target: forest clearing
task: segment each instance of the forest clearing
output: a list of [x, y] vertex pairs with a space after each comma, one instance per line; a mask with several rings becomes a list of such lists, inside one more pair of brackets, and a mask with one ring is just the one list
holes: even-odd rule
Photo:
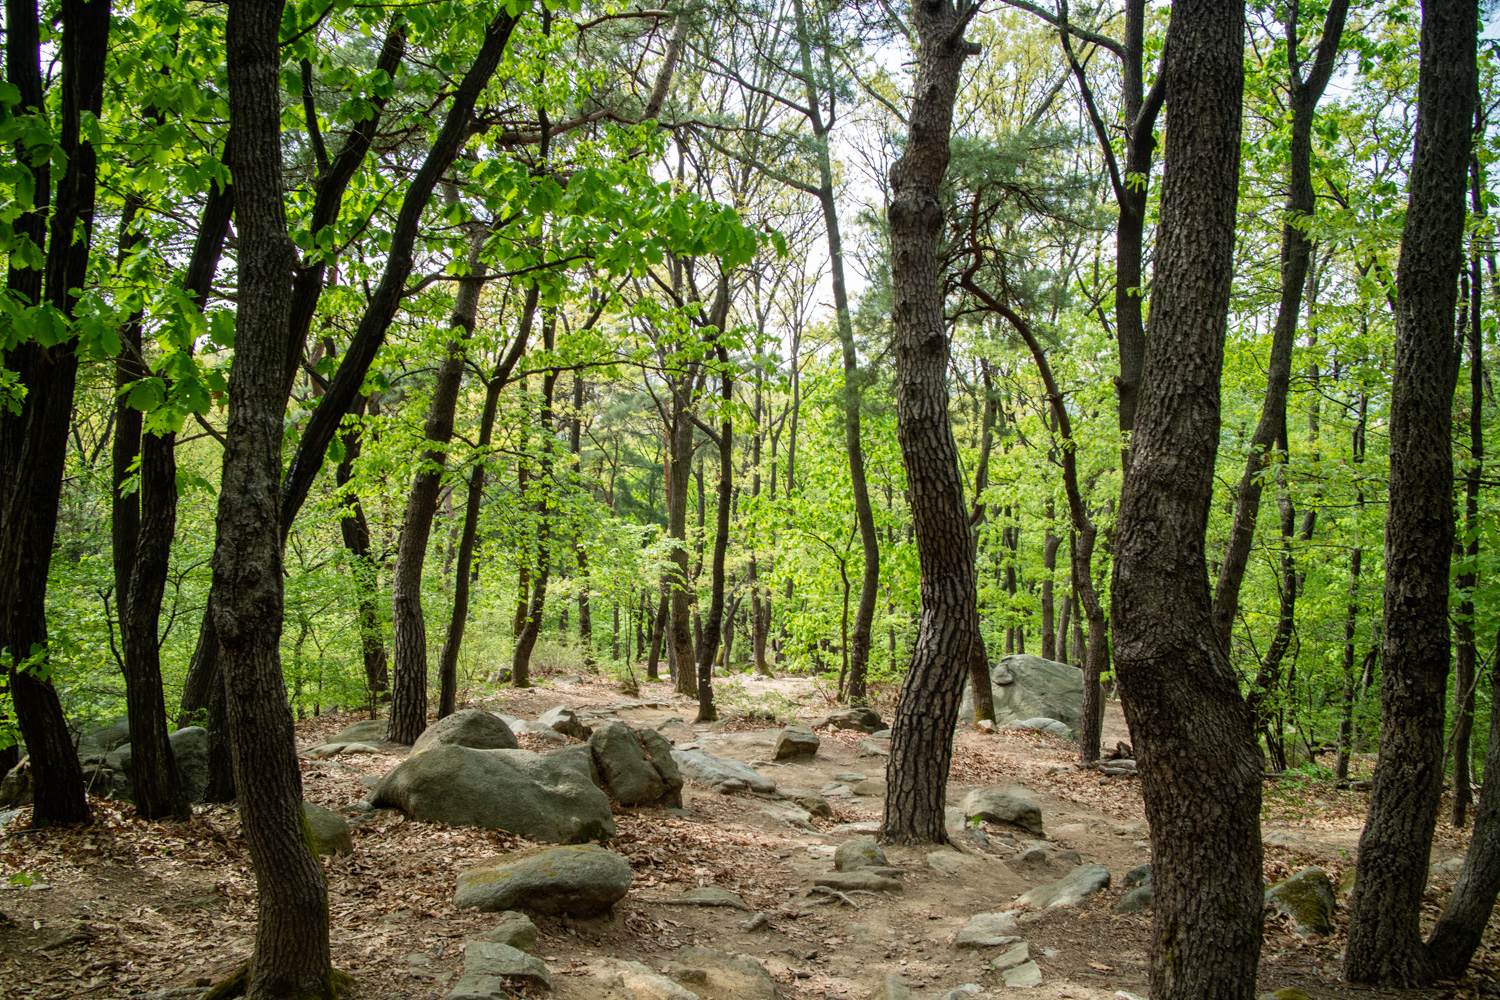
[[[1045, 840], [1005, 823], [982, 823], [989, 844], [958, 834], [953, 848], [884, 848], [903, 888], [897, 893], [860, 893], [825, 906], [810, 884], [833, 867], [833, 850], [881, 815], [880, 789], [827, 799], [832, 812], [794, 825], [783, 818], [784, 797], [721, 793], [690, 780], [681, 813], [648, 807], [621, 810], [613, 848], [632, 861], [631, 890], [606, 917], [537, 916], [536, 956], [544, 956], [555, 983], [550, 992], [518, 985], [514, 995], [579, 1000], [641, 1000], [666, 994], [611, 986], [611, 962], [623, 958], [669, 974], [710, 1000], [773, 996], [864, 1000], [892, 974], [906, 978], [913, 996], [975, 998], [1011, 993], [991, 962], [1007, 948], [954, 946], [973, 915], [1013, 910], [1015, 896], [1064, 876], [1079, 862], [1107, 866], [1113, 884], [1071, 908], [1027, 909], [1019, 928], [1043, 978], [1027, 995], [1081, 1000], [1145, 994], [1148, 914], [1116, 915], [1126, 874], [1150, 858], [1137, 779], [1077, 767], [1075, 748], [1048, 733], [1004, 729], [988, 733], [971, 729], [957, 739], [950, 796], [956, 805], [970, 789], [1023, 787], [1044, 817]], [[189, 823], [152, 826], [106, 806], [100, 823], [62, 838], [11, 837], [4, 843], [3, 862], [38, 882], [0, 897], [10, 922], [0, 929], [6, 996], [197, 998], [247, 957], [253, 930], [252, 881], [231, 810], [211, 806]], [[497, 914], [459, 910], [452, 904], [456, 873], [485, 858], [526, 846], [510, 834], [410, 821], [396, 811], [350, 809], [404, 752], [394, 746], [381, 753], [302, 761], [307, 799], [350, 816], [353, 850], [328, 859], [334, 961], [358, 980], [359, 996], [382, 999], [448, 996], [461, 974], [465, 939], [477, 939], [501, 922]], [[1308, 937], [1270, 906], [1259, 990], [1295, 988], [1316, 999], [1341, 997], [1488, 997], [1500, 993], [1500, 941], [1491, 930], [1468, 976], [1430, 991], [1354, 990], [1339, 984], [1348, 888], [1367, 792], [1335, 788], [1331, 782], [1268, 782], [1264, 818], [1267, 885], [1316, 864], [1341, 888], [1333, 933]], [[680, 720], [692, 703], [658, 683], [629, 698], [597, 679], [558, 684], [554, 676], [528, 692], [476, 693], [475, 703], [524, 718], [567, 704], [586, 719], [616, 718], [752, 764], [783, 788], [826, 788], [845, 772], [882, 780], [885, 759], [859, 748], [863, 732], [824, 728], [816, 755], [769, 762], [778, 728], [762, 711], [691, 728]], [[749, 956], [763, 963], [771, 981], [764, 991], [695, 986], [682, 945]], [[836, 707], [804, 683], [751, 678], [744, 680], [744, 699], [796, 707], [783, 721], [815, 722]], [[1440, 827], [1428, 904], [1434, 910], [1451, 884], [1469, 837]], [[313, 747], [361, 716], [341, 712], [299, 724], [298, 746]], [[732, 891], [748, 908], [675, 904], [684, 891], [706, 885]], [[1108, 744], [1129, 737], [1113, 703], [1103, 725]], [[1040, 843], [1046, 857], [1021, 857]], [[764, 927], [744, 929], [763, 912]], [[528, 749], [544, 742], [522, 734]]]

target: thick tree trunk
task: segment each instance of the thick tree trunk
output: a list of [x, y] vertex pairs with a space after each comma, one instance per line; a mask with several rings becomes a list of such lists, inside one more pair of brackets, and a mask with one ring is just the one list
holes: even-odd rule
[[[1295, 64], [1289, 71], [1288, 94], [1292, 120], [1288, 160], [1289, 183], [1280, 254], [1280, 295], [1266, 374], [1267, 381], [1260, 417], [1252, 436], [1236, 499], [1229, 544], [1222, 560], [1213, 605], [1213, 623], [1221, 644], [1227, 649], [1238, 610], [1239, 593], [1253, 542], [1267, 466], [1276, 460], [1272, 450], [1280, 443], [1284, 453], [1287, 434], [1286, 408], [1298, 322], [1312, 254], [1306, 227], [1316, 208], [1312, 169], [1312, 132], [1317, 105], [1332, 74], [1348, 8], [1348, 0], [1334, 0], [1328, 8], [1320, 40], [1306, 81]], [[1295, 51], [1299, 29], [1294, 12], [1288, 27], [1288, 45]], [[1282, 536], [1290, 539], [1289, 529]]]
[[255, 946], [246, 975], [246, 998], [333, 998], [336, 989], [330, 959], [327, 889], [321, 866], [309, 847], [292, 719], [279, 659], [283, 604], [279, 500], [289, 302], [296, 252], [287, 233], [282, 187], [279, 78], [282, 0], [244, 0], [229, 8], [226, 43], [238, 237], [238, 289], [235, 346], [213, 568], [211, 607], [222, 660], [225, 698], [240, 818], [256, 877], [258, 916]]
[[665, 593], [660, 597], [658, 609], [651, 627], [651, 640], [650, 651], [647, 667], [647, 678], [654, 680], [659, 678], [659, 667], [664, 635], [668, 623], [669, 609], [669, 599]]
[[1156, 1000], [1253, 998], [1261, 943], [1262, 886], [1260, 824], [1262, 759], [1236, 673], [1212, 628], [1204, 544], [1220, 421], [1219, 388], [1233, 269], [1240, 152], [1244, 34], [1244, 4], [1181, 0], [1173, 6], [1166, 41], [1166, 150], [1150, 323], [1131, 457], [1116, 526], [1112, 615], [1118, 685], [1140, 768], [1152, 844], [1156, 899], [1150, 955], [1150, 994]]
[[1444, 702], [1450, 662], [1448, 615], [1449, 575], [1453, 537], [1451, 410], [1460, 359], [1452, 341], [1458, 278], [1463, 262], [1464, 200], [1477, 86], [1475, 80], [1477, 8], [1474, 0], [1424, 0], [1416, 136], [1397, 277], [1396, 341], [1389, 423], [1389, 502], [1386, 526], [1380, 748], [1351, 902], [1345, 976], [1350, 982], [1406, 987], [1430, 983], [1436, 972], [1420, 934], [1421, 907], [1444, 771]]
[[668, 470], [669, 486], [669, 508], [668, 533], [673, 542], [671, 557], [671, 610], [668, 628], [668, 639], [672, 647], [675, 692], [696, 698], [698, 693], [691, 623], [691, 611], [694, 595], [686, 543], [687, 505], [694, 431], [689, 412], [692, 385], [688, 385], [677, 390], [675, 422], [671, 430], [671, 459]]
[[462, 382], [467, 343], [474, 329], [485, 267], [481, 254], [488, 228], [471, 233], [467, 267], [471, 279], [460, 284], [449, 325], [459, 333], [449, 344], [434, 377], [424, 435], [427, 442], [410, 488], [393, 577], [392, 615], [394, 639], [392, 698], [387, 739], [411, 746], [426, 727], [428, 673], [427, 632], [422, 603], [422, 580], [429, 541], [447, 457], [447, 445], [452, 437], [458, 393]]
[[132, 759], [131, 764], [135, 810], [144, 819], [167, 817], [188, 818], [192, 811], [179, 781], [175, 758], [168, 739], [168, 723], [162, 684], [158, 627], [176, 520], [176, 489], [175, 434], [145, 434], [140, 443], [139, 490], [141, 517], [127, 600], [122, 605], [122, 638]]
[[891, 171], [892, 199], [888, 213], [891, 239], [898, 437], [907, 474], [909, 500], [921, 571], [921, 615], [913, 659], [904, 680], [894, 722], [882, 840], [898, 843], [946, 842], [945, 808], [953, 729], [965, 674], [979, 640], [974, 552], [957, 453], [950, 422], [947, 370], [950, 353], [944, 309], [945, 275], [935, 244], [945, 221], [941, 190], [949, 160], [952, 114], [963, 61], [979, 47], [963, 38], [963, 29], [977, 9], [967, 0], [958, 8], [949, 0], [925, 0], [912, 5], [912, 18], [920, 43], [907, 147]]

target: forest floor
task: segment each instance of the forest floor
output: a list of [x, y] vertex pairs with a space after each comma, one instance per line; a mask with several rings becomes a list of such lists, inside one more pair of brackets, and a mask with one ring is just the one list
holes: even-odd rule
[[[613, 847], [631, 859], [635, 882], [611, 916], [587, 920], [538, 917], [540, 950], [556, 980], [551, 994], [521, 990], [516, 995], [599, 1000], [609, 995], [596, 963], [606, 956], [660, 966], [680, 946], [694, 944], [760, 958], [788, 1000], [864, 1000], [889, 971], [907, 976], [916, 997], [939, 998], [963, 984], [977, 984], [979, 997], [1010, 994], [983, 951], [955, 952], [951, 940], [972, 914], [1008, 910], [1017, 894], [1067, 873], [1064, 859], [1028, 870], [1003, 864], [1015, 851], [966, 844], [942, 873], [928, 863], [928, 850], [887, 848], [905, 892], [844, 905], [805, 906], [813, 877], [832, 869], [831, 849], [851, 835], [840, 825], [880, 819], [883, 795], [833, 801], [835, 815], [807, 830], [787, 824], [762, 797], [719, 794], [691, 783], [683, 790], [687, 816], [650, 808], [622, 810]], [[233, 809], [202, 806], [188, 823], [144, 823], [118, 803], [98, 799], [94, 827], [64, 832], [29, 832], [29, 809], [14, 819], [0, 846], [0, 998], [194, 998], [248, 957], [254, 928], [254, 881]], [[1116, 916], [1122, 875], [1149, 858], [1138, 779], [1076, 769], [1071, 744], [1036, 732], [965, 730], [957, 738], [948, 801], [956, 804], [970, 788], [1019, 786], [1042, 810], [1050, 845], [1110, 869], [1115, 884], [1078, 907], [1043, 911], [1020, 927], [1045, 980], [1033, 997], [1087, 1000], [1146, 996], [1149, 915]], [[496, 915], [456, 910], [451, 903], [458, 871], [523, 844], [507, 833], [423, 824], [383, 809], [353, 823], [354, 853], [328, 859], [334, 964], [355, 977], [357, 1000], [444, 997], [460, 975], [464, 938], [493, 924]], [[844, 771], [883, 779], [885, 760], [858, 754], [859, 733], [824, 731], [816, 758], [768, 765], [778, 725], [750, 706], [772, 705], [782, 720], [818, 721], [833, 707], [807, 681], [732, 678], [725, 721], [667, 732], [675, 741], [752, 763], [781, 786], [820, 789]], [[1267, 883], [1313, 863], [1324, 868], [1346, 896], [1367, 796], [1323, 783], [1285, 780], [1266, 784], [1264, 816]], [[533, 690], [476, 692], [470, 704], [531, 719], [555, 705], [611, 709], [624, 722], [653, 726], [694, 716], [694, 706], [661, 681], [628, 698], [606, 682], [562, 684], [550, 678]], [[1345, 916], [1329, 938], [1304, 940], [1268, 913], [1260, 985], [1265, 992], [1292, 985], [1317, 998], [1386, 996], [1339, 983]], [[307, 798], [330, 808], [346, 809], [401, 758], [396, 753], [301, 761]], [[1389, 996], [1432, 998], [1500, 997], [1500, 941], [1493, 925], [1464, 981]], [[727, 888], [771, 918], [753, 933], [741, 927], [749, 914], [733, 909], [672, 905], [682, 890], [703, 884]], [[362, 716], [340, 712], [298, 723], [299, 747], [311, 747]], [[1443, 823], [1438, 828], [1434, 862], [1463, 855], [1467, 836]], [[1433, 878], [1425, 904], [1433, 918], [1451, 886], [1452, 874]], [[1128, 737], [1117, 703], [1109, 703], [1105, 746]]]

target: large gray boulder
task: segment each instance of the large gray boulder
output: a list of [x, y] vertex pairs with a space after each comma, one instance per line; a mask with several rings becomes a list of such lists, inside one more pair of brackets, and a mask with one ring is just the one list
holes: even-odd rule
[[589, 745], [605, 788], [624, 806], [655, 804], [680, 807], [682, 778], [679, 768], [672, 758], [672, 747], [665, 737], [653, 730], [634, 730], [623, 722], [612, 721], [593, 731], [589, 738]]
[[748, 765], [736, 760], [718, 757], [701, 750], [680, 750], [672, 749], [670, 755], [684, 777], [724, 793], [751, 791], [767, 794], [775, 792], [776, 788], [775, 782], [765, 777]]
[[[996, 722], [1001, 725], [1041, 718], [1060, 721], [1072, 730], [1081, 726], [1083, 695], [1083, 672], [1077, 667], [1028, 654], [1016, 654], [1005, 657], [990, 667]], [[966, 684], [959, 711], [959, 721], [970, 723], [975, 721], [972, 693]]]
[[597, 785], [587, 747], [579, 746], [544, 755], [522, 750], [480, 750], [442, 743], [424, 753], [410, 757], [383, 778], [369, 799], [372, 805], [398, 808], [421, 821], [500, 829], [540, 841], [575, 844], [614, 836], [609, 799]]
[[83, 733], [78, 744], [78, 753], [81, 761], [86, 764], [102, 762], [107, 754], [130, 741], [128, 718], [122, 715], [109, 723], [94, 727]]
[[773, 756], [777, 761], [803, 756], [814, 756], [820, 745], [820, 738], [806, 725], [794, 723], [783, 728], [776, 739]]
[[1336, 898], [1331, 880], [1323, 869], [1316, 867], [1309, 867], [1270, 887], [1265, 893], [1265, 902], [1291, 918], [1296, 932], [1302, 937], [1331, 935], [1333, 928], [1332, 918], [1336, 908]]
[[454, 904], [461, 909], [477, 909], [487, 912], [521, 910], [550, 915], [593, 916], [607, 911], [628, 892], [632, 873], [628, 862], [622, 855], [591, 845], [548, 849], [516, 860], [513, 856], [496, 858], [459, 874]]
[[862, 867], [876, 866], [883, 867], [888, 865], [887, 858], [875, 837], [871, 836], [854, 837], [838, 845], [834, 853], [835, 870], [841, 872], [852, 871]]
[[[208, 731], [201, 727], [188, 727], [168, 735], [169, 742], [176, 764], [179, 781], [189, 802], [201, 801], [208, 784], [209, 774]], [[104, 766], [113, 772], [111, 794], [115, 799], [133, 801], [132, 759], [131, 743], [126, 742], [105, 756]]]
[[960, 805], [966, 821], [981, 820], [991, 822], [1012, 824], [1038, 837], [1044, 836], [1041, 809], [1033, 803], [1012, 794], [991, 789], [975, 789], [966, 794]]
[[308, 824], [315, 854], [322, 855], [350, 854], [353, 849], [352, 835], [347, 822], [338, 813], [313, 803], [303, 802], [303, 812]]
[[517, 749], [519, 745], [510, 727], [498, 717], [488, 712], [475, 709], [467, 709], [456, 712], [438, 720], [422, 732], [413, 745], [411, 752], [413, 756], [429, 751], [438, 745], [455, 745], [479, 750], [502, 749]]

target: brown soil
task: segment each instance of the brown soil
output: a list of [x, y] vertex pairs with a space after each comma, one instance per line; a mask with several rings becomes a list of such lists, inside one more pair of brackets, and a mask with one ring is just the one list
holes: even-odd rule
[[[954, 951], [952, 938], [972, 914], [1008, 909], [1018, 893], [1066, 874], [1072, 862], [1054, 856], [1068, 849], [1120, 876], [1149, 858], [1138, 783], [1075, 768], [1070, 744], [1038, 733], [968, 731], [957, 738], [948, 800], [956, 804], [970, 788], [1020, 786], [1042, 809], [1053, 856], [1042, 869], [1006, 865], [1017, 852], [1001, 838], [1028, 839], [1014, 830], [990, 829], [991, 848], [962, 843], [956, 876], [933, 868], [924, 849], [887, 849], [905, 892], [813, 907], [807, 892], [815, 876], [831, 869], [830, 849], [851, 835], [836, 826], [880, 818], [880, 795], [833, 801], [835, 816], [803, 830], [774, 815], [771, 800], [687, 786], [684, 817], [653, 808], [621, 811], [615, 848], [629, 857], [636, 876], [630, 893], [607, 919], [538, 918], [542, 954], [555, 975], [557, 1000], [600, 1000], [609, 995], [591, 963], [602, 956], [636, 960], [658, 967], [680, 946], [694, 943], [763, 959], [787, 998], [865, 998], [887, 972], [903, 973], [921, 996], [936, 997], [969, 982], [993, 997], [1009, 992], [982, 953]], [[94, 827], [68, 831], [27, 831], [24, 813], [0, 842], [0, 975], [2, 998], [196, 996], [247, 958], [254, 930], [254, 884], [233, 809], [206, 806], [187, 823], [143, 823], [116, 803], [99, 800]], [[493, 923], [495, 917], [452, 908], [454, 876], [468, 865], [526, 844], [509, 834], [417, 823], [389, 810], [354, 821], [354, 854], [327, 860], [335, 965], [355, 976], [359, 1000], [443, 997], [460, 974], [464, 937]], [[1115, 998], [1118, 991], [1145, 997], [1149, 916], [1115, 916], [1116, 885], [1077, 908], [1039, 913], [1020, 930], [1046, 978], [1034, 998]], [[1266, 787], [1267, 879], [1318, 863], [1338, 882], [1350, 875], [1363, 816], [1364, 796], [1319, 783], [1282, 783]], [[826, 731], [816, 758], [769, 764], [775, 723], [741, 714], [716, 726], [695, 726], [697, 744], [714, 754], [750, 761], [781, 786], [820, 789], [842, 771], [883, 779], [884, 758], [857, 755], [862, 734]], [[473, 704], [532, 718], [556, 704], [596, 707], [638, 701], [617, 716], [638, 726], [693, 717], [694, 706], [661, 683], [643, 683], [638, 699], [603, 684], [548, 684], [538, 689], [478, 695]], [[1342, 927], [1328, 940], [1304, 941], [1268, 913], [1260, 988], [1299, 987], [1315, 998], [1386, 995], [1339, 984]], [[306, 798], [342, 810], [367, 794], [360, 780], [382, 775], [400, 759], [397, 753], [302, 761]], [[1499, 997], [1500, 947], [1492, 931], [1466, 980], [1402, 997]], [[800, 681], [741, 679], [744, 700], [766, 696], [806, 722], [827, 712], [825, 700]], [[766, 926], [747, 932], [741, 910], [673, 905], [681, 891], [700, 884], [727, 887], [770, 918]], [[299, 746], [313, 746], [360, 716], [332, 713], [298, 724]], [[1462, 856], [1467, 836], [1442, 825], [1433, 860]], [[1116, 704], [1110, 703], [1105, 745], [1129, 738]], [[1428, 891], [1431, 918], [1452, 884], [1444, 875]]]

